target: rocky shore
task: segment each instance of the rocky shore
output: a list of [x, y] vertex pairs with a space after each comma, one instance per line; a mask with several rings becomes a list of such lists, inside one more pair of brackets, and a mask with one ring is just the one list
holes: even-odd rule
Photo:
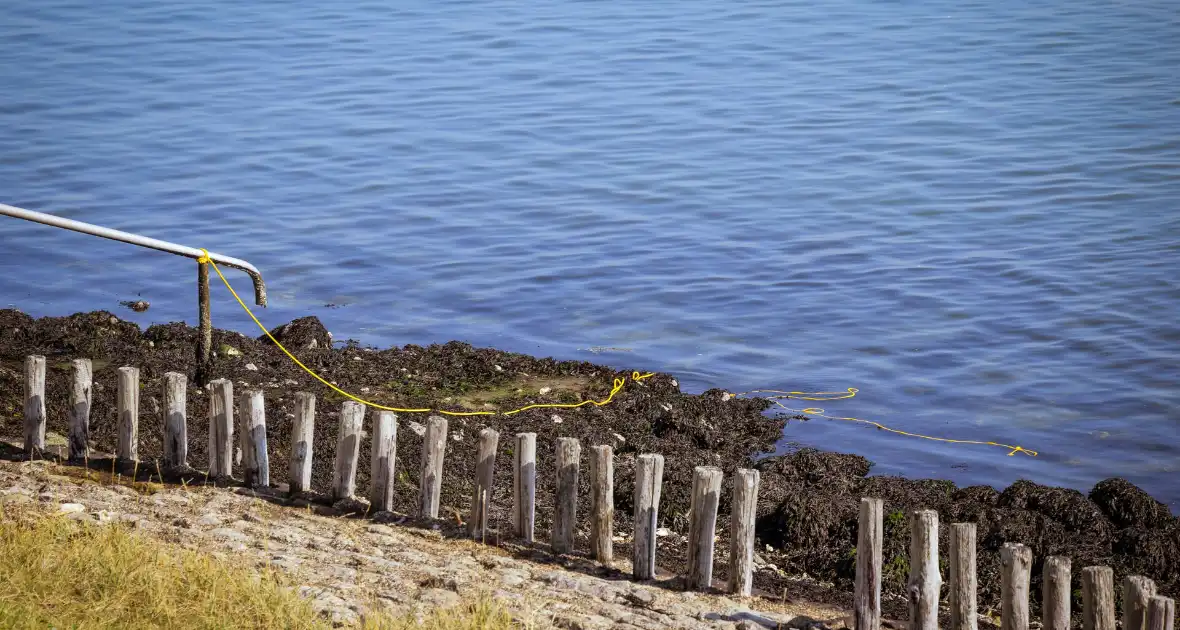
[[[615, 451], [617, 557], [628, 558], [633, 468], [636, 455], [651, 451], [666, 455], [658, 562], [671, 575], [683, 570], [692, 467], [716, 464], [730, 476], [736, 468], [756, 466], [762, 474], [758, 511], [756, 590], [771, 599], [818, 602], [841, 608], [850, 607], [858, 501], [863, 495], [884, 498], [885, 616], [904, 619], [906, 606], [901, 594], [908, 570], [908, 533], [903, 513], [910, 509], [935, 509], [942, 523], [978, 523], [980, 611], [985, 614], [999, 603], [999, 549], [1004, 542], [1021, 542], [1033, 548], [1032, 614], [1039, 615], [1040, 567], [1046, 555], [1070, 555], [1074, 567], [1102, 564], [1113, 567], [1117, 584], [1129, 573], [1152, 577], [1162, 594], [1180, 595], [1180, 522], [1165, 506], [1123, 479], [1103, 480], [1089, 494], [1022, 481], [1002, 490], [981, 486], [959, 488], [947, 481], [868, 476], [872, 464], [862, 457], [807, 449], [769, 457], [791, 417], [767, 417], [768, 400], [731, 398], [718, 388], [695, 396], [680, 392], [674, 375], [658, 374], [627, 386], [609, 405], [452, 419], [442, 490], [442, 513], [466, 515], [474, 485], [477, 433], [488, 425], [507, 435], [522, 431], [537, 432], [537, 529], [546, 532], [551, 521], [554, 486], [553, 453], [557, 437], [577, 437], [585, 444], [612, 444]], [[631, 373], [584, 362], [559, 362], [457, 343], [381, 350], [334, 342], [315, 318], [305, 318], [276, 329], [275, 334], [312, 369], [345, 390], [382, 404], [462, 410], [514, 409], [526, 404], [605, 399], [614, 379]], [[49, 430], [65, 436], [69, 359], [90, 358], [94, 363], [94, 399], [91, 415], [91, 442], [98, 451], [114, 451], [116, 369], [124, 364], [140, 367], [142, 382], [140, 456], [149, 460], [162, 452], [157, 410], [165, 371], [194, 372], [196, 330], [180, 323], [143, 329], [106, 311], [35, 320], [16, 310], [0, 310], [0, 435], [20, 442], [25, 355], [46, 355]], [[329, 483], [341, 398], [298, 368], [272, 344], [234, 332], [214, 330], [214, 377], [231, 379], [237, 392], [253, 387], [265, 391], [272, 485], [285, 483], [287, 461], [295, 391], [310, 391], [318, 397], [312, 486], [323, 491]], [[399, 482], [394, 504], [408, 512], [417, 490], [422, 414], [401, 414], [398, 436]], [[200, 469], [206, 460], [208, 395], [191, 384], [188, 398], [190, 461]], [[497, 465], [490, 523], [507, 522], [512, 470]], [[589, 483], [583, 474], [578, 513], [589, 513]], [[357, 487], [367, 488], [367, 449], [362, 448]], [[724, 580], [728, 566], [723, 551], [715, 564], [715, 581]], [[720, 518], [718, 551], [727, 549], [726, 518]], [[1074, 571], [1075, 612], [1081, 609], [1078, 573]], [[723, 487], [720, 512], [728, 514], [729, 487]], [[578, 550], [587, 549], [586, 532], [581, 530]], [[940, 535], [940, 549], [947, 550], [946, 527]]]

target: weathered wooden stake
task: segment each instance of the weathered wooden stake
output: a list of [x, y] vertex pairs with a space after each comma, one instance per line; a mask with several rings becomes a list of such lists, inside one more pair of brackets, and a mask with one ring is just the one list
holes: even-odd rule
[[514, 467], [512, 524], [515, 535], [530, 543], [534, 541], [535, 495], [535, 447], [536, 433], [517, 433], [514, 451]]
[[977, 630], [978, 625], [977, 618], [976, 523], [956, 523], [951, 525], [949, 541], [949, 596], [951, 619], [951, 630]]
[[708, 590], [711, 585], [717, 512], [723, 472], [720, 468], [709, 466], [699, 466], [694, 468], [693, 486], [690, 501], [690, 516], [688, 540], [687, 571], [685, 585], [687, 590]]
[[1147, 619], [1147, 626], [1148, 630], [1174, 630], [1175, 626], [1175, 607], [1173, 599], [1161, 596], [1153, 596], [1149, 601]]
[[337, 448], [334, 469], [331, 496], [333, 501], [352, 498], [355, 494], [355, 481], [359, 458], [361, 434], [366, 406], [358, 402], [348, 400], [343, 403], [341, 408]]
[[263, 391], [247, 391], [243, 396], [240, 404], [241, 412], [241, 429], [247, 436], [244, 458], [244, 482], [249, 487], [269, 487], [269, 466], [266, 431], [264, 400]]
[[45, 357], [41, 355], [26, 356], [25, 365], [24, 439], [24, 454], [31, 458], [45, 450], [46, 419], [45, 390], [46, 376], [46, 366]]
[[372, 439], [370, 486], [370, 512], [389, 511], [392, 506], [395, 487], [396, 445], [398, 418], [392, 411], [380, 410], [377, 414]]
[[614, 477], [613, 472], [613, 448], [609, 445], [592, 446], [592, 455], [590, 461], [591, 499], [592, 518], [590, 534], [590, 545], [593, 558], [599, 562], [608, 565], [613, 562]]
[[120, 367], [117, 371], [117, 415], [118, 421], [117, 430], [118, 434], [116, 456], [124, 462], [131, 462], [138, 461], [138, 447], [139, 401], [140, 397], [139, 384], [139, 369], [135, 367]]
[[71, 362], [72, 370], [71, 405], [69, 417], [68, 460], [73, 461], [83, 461], [88, 459], [89, 449], [89, 419], [92, 400], [92, 364], [90, 359], [75, 359]]
[[1156, 585], [1153, 580], [1143, 576], [1126, 576], [1123, 585], [1123, 630], [1146, 630], [1147, 616], [1147, 608], [1151, 597], [1157, 594]]
[[730, 567], [727, 586], [730, 593], [745, 597], [752, 596], [753, 556], [755, 537], [755, 520], [760, 478], [759, 471], [751, 469], [739, 469], [735, 472], [730, 527]]
[[306, 392], [296, 392], [295, 397], [295, 412], [292, 429], [292, 440], [289, 470], [289, 493], [293, 495], [308, 491], [311, 485], [311, 480], [316, 398], [314, 394]]
[[664, 458], [662, 454], [642, 454], [637, 458], [635, 466], [633, 559], [633, 577], [637, 580], [650, 580], [655, 578], [656, 536], [659, 502], [661, 493]]
[[1043, 585], [1042, 589], [1043, 605], [1042, 624], [1044, 630], [1070, 630], [1071, 602], [1071, 559], [1067, 556], [1050, 556], [1045, 559], [1043, 570]]
[[479, 435], [476, 472], [476, 481], [470, 516], [468, 520], [468, 535], [475, 539], [483, 540], [486, 535], [486, 527], [488, 503], [493, 485], [495, 460], [498, 443], [499, 433], [491, 428], [483, 428]]
[[907, 595], [910, 618], [910, 627], [914, 630], [938, 630], [938, 606], [941, 583], [938, 549], [938, 513], [933, 510], [915, 510], [909, 516], [911, 538], [909, 563], [910, 567]]
[[1115, 630], [1115, 618], [1113, 572], [1110, 567], [1102, 566], [1091, 566], [1083, 568], [1081, 577], [1083, 600], [1083, 630]]
[[441, 488], [441, 481], [447, 436], [448, 425], [446, 416], [431, 416], [428, 420], [423, 442], [422, 469], [420, 480], [419, 516], [433, 519], [438, 517]]
[[854, 590], [854, 630], [881, 630], [881, 582], [882, 560], [883, 500], [876, 498], [862, 498], [859, 511], [855, 585]]
[[164, 376], [163, 410], [165, 415], [164, 422], [164, 442], [163, 457], [165, 466], [172, 469], [187, 469], [187, 425], [186, 410], [187, 378], [184, 373], [174, 372], [166, 372]]
[[1005, 543], [1001, 549], [1001, 630], [1029, 630], [1029, 590], [1032, 556], [1031, 549], [1021, 544]]
[[558, 438], [556, 452], [556, 468], [557, 474], [555, 511], [551, 541], [554, 552], [560, 554], [572, 552], [574, 545], [578, 480], [580, 464], [580, 442], [575, 438]]
[[[209, 475], [217, 479], [226, 479], [232, 476], [234, 419], [233, 404], [234, 399], [233, 382], [227, 379], [218, 379], [210, 382], [209, 429]], [[247, 413], [243, 408], [243, 417]]]

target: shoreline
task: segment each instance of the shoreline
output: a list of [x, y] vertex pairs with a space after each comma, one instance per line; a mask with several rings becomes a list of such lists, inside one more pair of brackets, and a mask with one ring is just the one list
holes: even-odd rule
[[[1088, 493], [1019, 481], [1002, 490], [984, 486], [957, 487], [950, 481], [868, 475], [872, 465], [865, 457], [807, 449], [769, 457], [790, 418], [765, 416], [770, 400], [727, 397], [717, 388], [696, 395], [682, 394], [674, 376], [662, 373], [632, 383], [630, 373], [584, 362], [538, 358], [455, 342], [379, 350], [348, 343], [335, 345], [317, 318], [307, 316], [271, 331], [305, 364], [346, 391], [386, 405], [474, 410], [513, 409], [532, 403], [572, 403], [606, 398], [616, 377], [629, 380], [609, 405], [561, 409], [531, 409], [511, 416], [453, 417], [442, 491], [442, 514], [467, 513], [473, 484], [476, 435], [486, 425], [507, 435], [520, 431], [537, 432], [537, 529], [548, 529], [554, 483], [544, 463], [552, 460], [556, 437], [577, 437], [585, 444], [611, 444], [616, 450], [616, 530], [629, 530], [634, 459], [639, 452], [663, 453], [666, 459], [659, 525], [669, 530], [659, 546], [659, 566], [678, 573], [685, 563], [683, 546], [693, 466], [717, 465], [726, 472], [719, 513], [729, 514], [729, 478], [736, 468], [755, 467], [762, 475], [758, 509], [755, 588], [763, 593], [847, 606], [851, 601], [857, 507], [861, 495], [881, 497], [885, 503], [883, 607], [887, 617], [904, 618], [904, 592], [909, 543], [904, 510], [936, 509], [941, 523], [976, 522], [979, 528], [979, 611], [999, 604], [998, 549], [1005, 542], [1021, 542], [1033, 548], [1032, 611], [1040, 611], [1040, 568], [1047, 555], [1067, 555], [1073, 560], [1075, 589], [1080, 589], [1080, 567], [1101, 564], [1113, 567], [1117, 585], [1124, 575], [1141, 574], [1155, 580], [1162, 594], [1180, 594], [1180, 521], [1164, 505], [1123, 479], [1106, 479]], [[199, 468], [206, 463], [208, 395], [194, 385], [196, 329], [177, 323], [141, 328], [106, 311], [33, 319], [14, 309], [0, 310], [0, 435], [20, 435], [24, 356], [46, 355], [48, 430], [65, 436], [69, 358], [94, 360], [94, 394], [90, 420], [91, 441], [98, 450], [114, 451], [115, 369], [126, 364], [141, 368], [140, 456], [147, 461], [161, 454], [158, 408], [164, 371], [188, 373], [189, 458]], [[239, 394], [252, 387], [264, 391], [272, 462], [287, 461], [294, 392], [309, 391], [318, 397], [312, 488], [328, 487], [341, 397], [307, 375], [270, 343], [233, 332], [214, 329], [212, 378], [230, 378]], [[428, 414], [397, 414], [407, 430], [398, 431], [399, 469], [406, 475], [393, 500], [404, 508], [414, 503], [421, 438], [412, 427]], [[511, 469], [497, 466], [490, 520], [507, 519]], [[368, 452], [363, 447], [356, 486], [368, 487]], [[589, 482], [580, 482], [578, 513], [589, 514]], [[272, 465], [271, 485], [286, 482], [286, 465]], [[728, 562], [719, 556], [714, 575], [724, 577]], [[940, 548], [948, 550], [946, 525], [940, 532]], [[720, 526], [721, 549], [727, 545], [727, 527]], [[629, 555], [629, 544], [617, 546], [616, 555]]]

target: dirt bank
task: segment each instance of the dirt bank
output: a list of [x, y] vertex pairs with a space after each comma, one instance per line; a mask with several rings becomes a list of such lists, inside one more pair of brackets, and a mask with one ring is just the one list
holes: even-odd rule
[[[1038, 613], [1041, 563], [1046, 555], [1069, 555], [1075, 568], [1075, 611], [1080, 611], [1080, 567], [1099, 563], [1113, 567], [1119, 582], [1126, 573], [1153, 577], [1164, 594], [1180, 595], [1180, 524], [1164, 505], [1124, 480], [1105, 480], [1087, 494], [1021, 481], [1002, 491], [980, 486], [959, 489], [952, 482], [868, 476], [871, 464], [860, 456], [804, 450], [768, 458], [788, 419], [765, 416], [768, 400], [724, 399], [721, 389], [690, 396], [679, 391], [674, 375], [658, 374], [638, 383], [630, 382], [609, 406], [531, 410], [510, 416], [451, 418], [444, 482], [442, 512], [466, 514], [473, 486], [476, 436], [485, 425], [500, 430], [502, 455], [509, 435], [527, 430], [538, 434], [538, 532], [547, 532], [552, 512], [554, 440], [558, 437], [580, 437], [584, 452], [594, 443], [616, 447], [616, 530], [630, 533], [633, 458], [641, 452], [662, 452], [667, 458], [660, 515], [671, 534], [661, 539], [660, 564], [674, 573], [682, 568], [692, 468], [699, 465], [718, 465], [727, 472], [754, 465], [762, 471], [758, 526], [760, 566], [755, 582], [763, 592], [848, 605], [853, 574], [857, 501], [864, 495], [885, 499], [886, 615], [904, 619], [904, 603], [898, 597], [908, 569], [905, 509], [938, 509], [941, 522], [978, 522], [980, 611], [997, 605], [999, 549], [1007, 541], [1029, 544], [1034, 551], [1033, 608]], [[333, 342], [316, 319], [307, 317], [280, 329], [283, 342], [307, 365], [343, 389], [385, 405], [458, 409], [511, 409], [535, 402], [572, 402], [606, 397], [614, 378], [631, 374], [584, 362], [559, 362], [457, 343], [380, 350]], [[65, 436], [69, 359], [87, 357], [94, 361], [93, 443], [99, 450], [114, 450], [116, 367], [138, 365], [143, 386], [140, 457], [159, 457], [161, 433], [157, 410], [165, 371], [185, 371], [193, 379], [196, 331], [182, 324], [156, 325], [144, 331], [106, 311], [35, 320], [16, 310], [0, 310], [0, 435], [20, 436], [24, 356], [37, 353], [47, 356], [49, 430]], [[329, 483], [341, 398], [300, 370], [270, 343], [229, 331], [214, 331], [215, 377], [233, 379], [236, 394], [254, 387], [265, 391], [272, 483], [285, 483], [294, 393], [307, 390], [318, 395], [313, 486], [324, 491]], [[424, 423], [425, 414], [402, 414], [398, 435], [399, 479], [395, 505], [408, 512], [416, 494], [421, 438], [411, 423]], [[206, 460], [208, 395], [193, 386], [188, 393], [190, 463], [203, 470]], [[511, 468], [497, 465], [492, 521], [507, 519], [511, 482]], [[362, 448], [357, 488], [368, 488], [367, 442]], [[579, 514], [588, 513], [589, 486], [583, 474]], [[718, 554], [717, 579], [726, 575], [725, 554]], [[728, 514], [729, 488], [723, 488], [721, 512]], [[616, 556], [627, 557], [631, 551], [626, 544], [616, 546]], [[948, 545], [945, 526], [939, 542], [944, 555]], [[719, 519], [724, 550], [727, 518]]]

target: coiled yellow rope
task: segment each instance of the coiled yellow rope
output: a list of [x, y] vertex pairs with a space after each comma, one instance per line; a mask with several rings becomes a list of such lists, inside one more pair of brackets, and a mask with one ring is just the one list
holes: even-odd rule
[[[521, 408], [509, 411], [479, 411], [461, 412], [427, 408], [398, 408], [383, 405], [366, 400], [345, 391], [334, 385], [303, 364], [275, 338], [257, 318], [236, 292], [215, 263], [208, 255], [208, 250], [202, 249], [203, 255], [197, 263], [210, 264], [232, 295], [266, 336], [297, 365], [310, 375], [340, 395], [377, 409], [403, 413], [435, 413], [452, 416], [511, 415], [530, 409], [543, 408], [575, 408], [587, 405], [603, 406], [609, 404], [626, 383], [626, 378], [615, 378], [610, 392], [606, 399], [600, 401], [588, 400], [577, 403], [555, 403], [531, 404]], [[641, 374], [636, 371], [631, 374], [631, 380], [638, 381], [651, 377], [653, 373]]]

